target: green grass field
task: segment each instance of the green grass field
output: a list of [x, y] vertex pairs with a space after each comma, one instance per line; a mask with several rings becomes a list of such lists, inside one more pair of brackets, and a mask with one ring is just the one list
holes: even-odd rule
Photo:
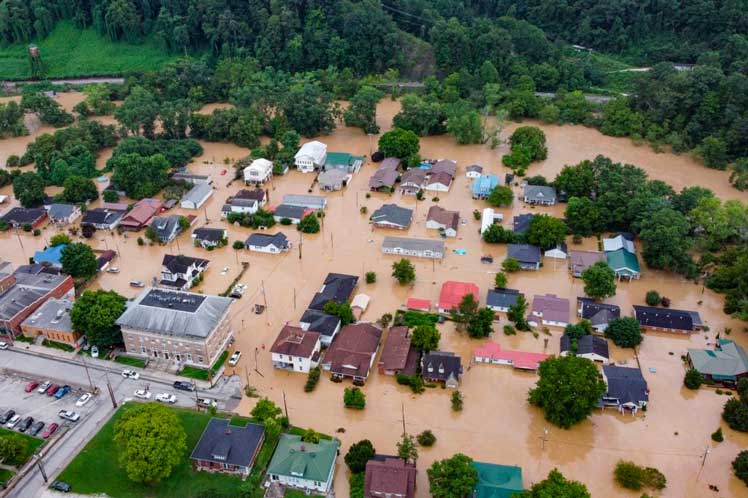
[[117, 355], [114, 359], [115, 362], [126, 365], [131, 366], [142, 368], [146, 368], [146, 361], [140, 358], [122, 355]]
[[185, 366], [179, 373], [179, 375], [200, 380], [209, 380], [210, 376], [211, 375], [215, 376], [215, 375], [223, 365], [228, 357], [229, 353], [225, 349], [221, 354], [213, 365], [210, 370], [210, 375], [209, 374], [209, 370], [191, 366]]
[[25, 444], [24, 450], [18, 458], [4, 462], [5, 464], [19, 467], [26, 463], [26, 462], [36, 450], [39, 447], [45, 442], [42, 439], [29, 436], [18, 432], [0, 428], [0, 438], [5, 438], [15, 436], [21, 439]]
[[[151, 38], [140, 44], [133, 44], [121, 42], [113, 42], [108, 38], [100, 35], [93, 29], [78, 30], [68, 21], [61, 21], [47, 38], [34, 41], [39, 47], [46, 69], [45, 78], [54, 78], [90, 76], [120, 75], [133, 70], [155, 70], [165, 63], [178, 57], [176, 54], [170, 54]], [[28, 44], [16, 44], [8, 46], [0, 46], [0, 79], [30, 79], [30, 68], [26, 52]]]
[[85, 494], [95, 494], [104, 493], [113, 498], [136, 498], [149, 497], [170, 498], [189, 498], [199, 491], [206, 489], [214, 489], [234, 494], [242, 482], [240, 478], [225, 475], [194, 471], [189, 460], [189, 455], [198, 441], [212, 415], [173, 407], [187, 435], [187, 447], [183, 460], [169, 478], [154, 486], [140, 485], [129, 480], [124, 470], [119, 467], [116, 448], [113, 440], [115, 423], [125, 411], [138, 405], [131, 403], [122, 406], [112, 418], [86, 446], [60, 475], [58, 479], [71, 485], [74, 492]]
[[10, 480], [15, 474], [15, 472], [5, 469], [0, 469], [0, 484], [3, 484]]

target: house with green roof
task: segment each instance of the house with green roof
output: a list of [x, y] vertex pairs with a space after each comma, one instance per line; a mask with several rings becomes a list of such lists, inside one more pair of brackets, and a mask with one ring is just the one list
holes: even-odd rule
[[606, 259], [608, 264], [614, 271], [616, 275], [619, 279], [626, 279], [628, 280], [640, 278], [641, 272], [637, 256], [635, 253], [630, 252], [623, 248], [617, 250], [605, 252]]
[[472, 498], [510, 498], [522, 492], [523, 490], [522, 472], [520, 467], [514, 466], [507, 466], [473, 461], [472, 465], [476, 470], [478, 474], [478, 481], [473, 491]]
[[687, 357], [690, 365], [702, 374], [705, 378], [710, 379], [716, 383], [726, 385], [731, 387], [735, 386], [740, 378], [748, 377], [748, 357], [743, 347], [730, 340], [719, 339], [714, 350], [700, 349], [688, 349]]
[[324, 170], [327, 171], [333, 169], [337, 169], [352, 173], [358, 172], [363, 164], [364, 156], [354, 156], [345, 152], [328, 152], [324, 166]]
[[282, 434], [279, 441], [272, 459], [267, 470], [267, 476], [271, 483], [275, 483], [309, 492], [327, 493], [332, 487], [337, 456], [340, 444], [338, 440], [321, 440], [316, 444], [301, 441], [301, 436], [288, 434]]

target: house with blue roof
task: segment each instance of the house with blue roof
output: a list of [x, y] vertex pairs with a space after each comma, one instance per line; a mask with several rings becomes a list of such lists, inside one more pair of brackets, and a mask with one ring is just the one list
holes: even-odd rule
[[523, 491], [522, 471], [520, 467], [514, 466], [509, 466], [473, 461], [472, 466], [477, 472], [477, 483], [473, 491], [472, 498], [510, 498], [517, 495]]
[[41, 251], [36, 251], [33, 257], [34, 263], [41, 264], [46, 264], [56, 268], [62, 268], [61, 257], [62, 259], [62, 253], [67, 244], [58, 244], [60, 245], [48, 247]]
[[482, 175], [474, 180], [472, 188], [472, 195], [473, 199], [486, 199], [494, 188], [499, 185], [499, 178], [495, 175]]

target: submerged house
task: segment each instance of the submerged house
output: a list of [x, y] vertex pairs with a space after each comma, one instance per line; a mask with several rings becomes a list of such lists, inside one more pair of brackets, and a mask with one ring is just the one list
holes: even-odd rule
[[299, 327], [295, 327], [290, 325], [284, 325], [271, 348], [272, 365], [276, 368], [296, 372], [307, 373], [319, 363], [321, 347], [320, 334], [314, 331], [307, 331]]
[[640, 368], [630, 368], [611, 365], [605, 365], [603, 368], [603, 379], [607, 386], [607, 391], [603, 396], [601, 402], [601, 406], [612, 406], [617, 408], [621, 413], [625, 410], [630, 410], [634, 415], [640, 409], [645, 408], [649, 400], [649, 391], [647, 383], [642, 374]]
[[690, 365], [702, 374], [705, 378], [722, 385], [732, 388], [736, 386], [739, 379], [748, 377], [748, 356], [742, 346], [730, 340], [719, 339], [713, 349], [688, 349], [687, 359]]
[[336, 464], [336, 460], [341, 443], [336, 439], [329, 440], [322, 439], [316, 444], [302, 441], [301, 436], [284, 433], [281, 436], [267, 470], [267, 476], [271, 484], [276, 483], [292, 488], [298, 489], [308, 494], [327, 494], [332, 488]]
[[316, 141], [311, 141], [302, 145], [299, 150], [295, 155], [294, 162], [300, 172], [307, 173], [323, 168], [327, 159], [327, 148], [326, 144]]
[[459, 385], [459, 381], [463, 371], [460, 357], [454, 353], [448, 352], [433, 351], [423, 355], [421, 362], [422, 370], [421, 369], [424, 380], [432, 382], [443, 382], [446, 388], [457, 388]]

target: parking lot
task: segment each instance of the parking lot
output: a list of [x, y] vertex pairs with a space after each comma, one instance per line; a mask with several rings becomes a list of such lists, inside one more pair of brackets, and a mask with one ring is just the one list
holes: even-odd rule
[[[61, 410], [73, 411], [79, 414], [82, 420], [100, 401], [98, 396], [94, 396], [82, 407], [77, 407], [76, 402], [87, 390], [77, 385], [70, 385], [71, 391], [59, 399], [44, 393], [38, 393], [38, 386], [29, 392], [24, 391], [26, 387], [31, 381], [41, 383], [47, 379], [37, 379], [17, 374], [8, 373], [0, 383], [0, 414], [4, 414], [10, 409], [14, 410], [21, 420], [31, 416], [35, 421], [41, 421], [45, 424], [36, 437], [40, 437], [49, 424], [56, 423], [60, 425], [59, 433], [63, 427], [69, 426], [73, 423], [60, 418], [58, 414]], [[15, 426], [16, 431], [20, 425], [20, 423]]]

